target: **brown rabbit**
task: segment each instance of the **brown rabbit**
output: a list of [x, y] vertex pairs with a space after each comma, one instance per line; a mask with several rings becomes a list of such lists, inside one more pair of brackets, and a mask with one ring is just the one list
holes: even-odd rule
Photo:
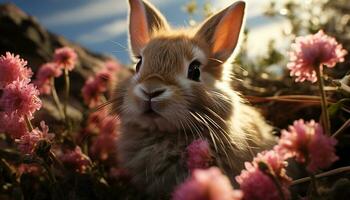
[[143, 0], [129, 0], [130, 7], [129, 28], [130, 43], [133, 56], [137, 59], [136, 70], [135, 74], [118, 84], [116, 90], [114, 99], [113, 112], [121, 118], [121, 134], [118, 142], [121, 164], [132, 174], [132, 182], [154, 198], [168, 198], [175, 186], [183, 181], [188, 175], [188, 170], [186, 166], [186, 148], [194, 139], [203, 138], [209, 142], [215, 164], [232, 179], [240, 172], [245, 161], [250, 161], [256, 152], [269, 148], [275, 142], [272, 133], [272, 129], [255, 109], [247, 104], [238, 93], [230, 88], [231, 74], [231, 59], [238, 42], [244, 19], [245, 3], [241, 1], [236, 2], [211, 17], [196, 29], [187, 29], [175, 30], [171, 29], [164, 17], [148, 2]]

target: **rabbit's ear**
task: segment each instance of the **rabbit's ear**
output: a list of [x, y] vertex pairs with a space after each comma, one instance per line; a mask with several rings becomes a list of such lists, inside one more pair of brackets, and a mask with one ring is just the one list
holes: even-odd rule
[[208, 41], [211, 49], [212, 56], [216, 57], [215, 58], [224, 62], [228, 59], [233, 52], [237, 45], [244, 18], [245, 6], [245, 2], [239, 1], [234, 3], [230, 6], [211, 17], [205, 21], [196, 34], [196, 37], [203, 38]]
[[169, 27], [167, 22], [160, 12], [155, 8], [148, 2], [144, 0], [129, 0], [130, 9], [129, 18], [129, 38], [131, 47], [134, 55], [139, 56], [141, 50], [147, 43], [150, 39], [152, 33], [161, 29], [166, 29]]

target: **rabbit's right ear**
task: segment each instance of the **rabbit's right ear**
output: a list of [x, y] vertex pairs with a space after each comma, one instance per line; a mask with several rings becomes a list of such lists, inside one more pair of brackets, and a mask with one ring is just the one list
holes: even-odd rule
[[168, 23], [159, 11], [155, 8], [148, 2], [144, 0], [129, 0], [130, 7], [129, 22], [129, 38], [132, 51], [135, 56], [140, 56], [141, 51], [148, 42], [154, 32], [163, 29], [168, 29], [169, 27]]
[[245, 2], [241, 1], [237, 1], [230, 6], [209, 18], [200, 28], [196, 35], [197, 37], [202, 38], [208, 43], [211, 49], [212, 56], [216, 59], [220, 60], [224, 62], [228, 59], [233, 52], [237, 45], [244, 20], [245, 6]]

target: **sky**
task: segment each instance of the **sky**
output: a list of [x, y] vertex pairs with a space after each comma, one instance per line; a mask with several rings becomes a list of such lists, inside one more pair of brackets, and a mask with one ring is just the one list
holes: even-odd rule
[[[128, 51], [127, 26], [128, 5], [127, 0], [0, 0], [0, 3], [10, 2], [16, 5], [26, 12], [36, 17], [40, 23], [50, 31], [57, 34], [62, 35], [70, 40], [81, 44], [94, 52], [102, 53], [114, 56], [126, 64], [130, 62]], [[248, 42], [248, 47], [250, 56], [262, 54], [266, 51], [267, 43], [271, 38], [279, 38], [283, 26], [285, 22], [279, 19], [273, 19], [262, 16], [262, 14], [267, 5], [268, 0], [246, 0], [247, 4], [247, 17], [246, 25], [251, 32]], [[171, 25], [175, 27], [179, 27], [188, 25], [189, 17], [184, 10], [184, 5], [190, 1], [186, 0], [148, 0], [152, 3], [163, 13]], [[217, 11], [234, 2], [233, 0], [197, 0], [199, 7], [206, 2], [210, 2]], [[199, 14], [194, 17], [199, 22], [203, 17]]]

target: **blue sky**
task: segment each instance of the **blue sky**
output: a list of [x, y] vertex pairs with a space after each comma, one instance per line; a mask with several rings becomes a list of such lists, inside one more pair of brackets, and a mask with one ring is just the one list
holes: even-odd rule
[[[12, 2], [29, 14], [34, 16], [47, 28], [52, 32], [62, 35], [71, 40], [79, 43], [93, 51], [113, 55], [125, 63], [130, 63], [127, 50], [127, 13], [128, 9], [127, 0], [5, 0], [0, 0], [1, 3], [8, 2]], [[279, 20], [271, 20], [261, 15], [268, 0], [246, 0], [247, 4], [247, 25], [251, 31], [251, 39], [247, 42], [251, 49], [251, 55], [261, 54], [265, 49], [268, 39], [279, 37], [279, 32], [284, 23]], [[189, 17], [182, 8], [189, 0], [149, 0], [159, 8], [173, 26], [186, 26]], [[199, 5], [208, 2], [212, 3], [215, 9], [220, 9], [234, 2], [233, 0], [197, 0]], [[199, 20], [201, 16], [195, 16]]]

